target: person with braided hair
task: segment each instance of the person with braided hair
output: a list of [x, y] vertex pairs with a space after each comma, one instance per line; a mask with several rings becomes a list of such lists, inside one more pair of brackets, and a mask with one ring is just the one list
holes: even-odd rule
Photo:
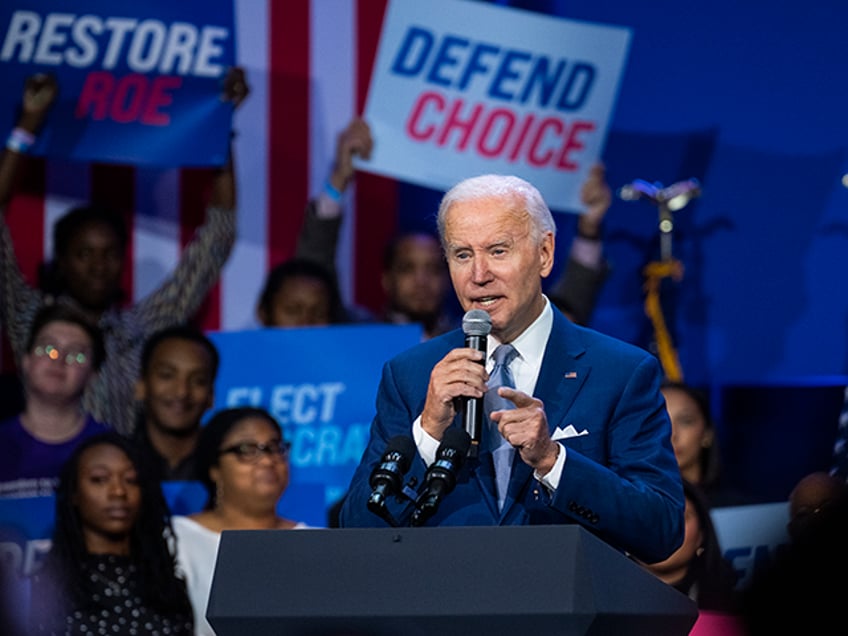
[[193, 629], [193, 613], [185, 582], [178, 574], [169, 512], [159, 484], [138, 457], [132, 443], [114, 431], [108, 431], [82, 441], [64, 467], [56, 494], [56, 515], [51, 547], [40, 570], [34, 575], [28, 634], [39, 635], [94, 633], [126, 634], [159, 633], [191, 636]]

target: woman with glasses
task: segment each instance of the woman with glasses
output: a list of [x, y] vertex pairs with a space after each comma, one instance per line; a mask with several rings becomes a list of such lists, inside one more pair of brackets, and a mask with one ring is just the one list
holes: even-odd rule
[[80, 313], [66, 305], [48, 305], [35, 316], [21, 360], [20, 372], [25, 398], [24, 411], [0, 424], [0, 497], [24, 497], [49, 496], [54, 493], [61, 468], [76, 446], [84, 439], [108, 428], [82, 409], [83, 393], [96, 376], [105, 358], [102, 332]]
[[208, 497], [204, 511], [188, 516], [174, 516], [173, 521], [177, 542], [178, 563], [186, 578], [195, 616], [195, 635], [215, 635], [205, 616], [220, 537], [222, 530], [276, 529], [285, 530], [306, 528], [305, 524], [280, 517], [277, 512], [277, 505], [289, 482], [288, 443], [283, 438], [280, 426], [268, 412], [260, 408], [242, 407], [221, 410], [214, 415], [202, 429], [196, 451], [198, 478], [206, 486]]

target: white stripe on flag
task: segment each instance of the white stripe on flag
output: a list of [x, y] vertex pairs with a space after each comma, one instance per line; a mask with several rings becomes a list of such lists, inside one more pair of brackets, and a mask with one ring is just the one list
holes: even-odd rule
[[237, 133], [234, 144], [238, 205], [237, 211], [238, 219], [237, 242], [221, 277], [221, 330], [238, 330], [257, 326], [254, 309], [267, 269], [267, 252], [266, 237], [268, 206], [267, 174], [268, 150], [268, 78], [270, 69], [268, 35], [269, 1], [239, 0], [235, 3], [237, 36], [237, 63], [246, 70], [251, 94], [235, 114], [234, 129]]
[[133, 248], [133, 301], [137, 302], [154, 291], [174, 271], [181, 253], [180, 234], [180, 173], [177, 169], [166, 170], [139, 167], [135, 168], [135, 198], [134, 227], [132, 232]]
[[[310, 193], [319, 192], [332, 164], [337, 136], [355, 114], [355, 97], [357, 73], [356, 38], [356, 3], [348, 0], [311, 0], [310, 57], [311, 61], [310, 142]], [[355, 226], [354, 191], [352, 186], [345, 198], [345, 220], [343, 224], [337, 256], [340, 291], [345, 302], [350, 302], [353, 297], [354, 285], [353, 231]]]

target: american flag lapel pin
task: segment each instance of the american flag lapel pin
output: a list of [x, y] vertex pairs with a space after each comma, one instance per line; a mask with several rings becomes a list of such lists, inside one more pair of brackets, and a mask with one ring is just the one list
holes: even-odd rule
[[575, 371], [569, 371], [564, 374], [564, 378], [567, 379], [576, 379], [577, 377], [577, 372]]

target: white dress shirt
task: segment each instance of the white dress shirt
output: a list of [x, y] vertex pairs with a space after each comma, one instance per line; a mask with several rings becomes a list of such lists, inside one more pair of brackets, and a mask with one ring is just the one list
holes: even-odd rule
[[[532, 396], [538, 377], [553, 323], [553, 313], [548, 298], [543, 296], [545, 300], [545, 307], [536, 320], [511, 343], [518, 353], [509, 366], [514, 378], [516, 389]], [[429, 435], [421, 426], [420, 414], [413, 423], [413, 438], [418, 448], [419, 454], [428, 466], [434, 462], [440, 441]], [[559, 484], [566, 457], [566, 449], [562, 444], [555, 464], [551, 471], [544, 476], [534, 473], [535, 478], [554, 491]], [[502, 343], [489, 334], [487, 341], [487, 352], [486, 368], [490, 373], [494, 366], [493, 351]]]

